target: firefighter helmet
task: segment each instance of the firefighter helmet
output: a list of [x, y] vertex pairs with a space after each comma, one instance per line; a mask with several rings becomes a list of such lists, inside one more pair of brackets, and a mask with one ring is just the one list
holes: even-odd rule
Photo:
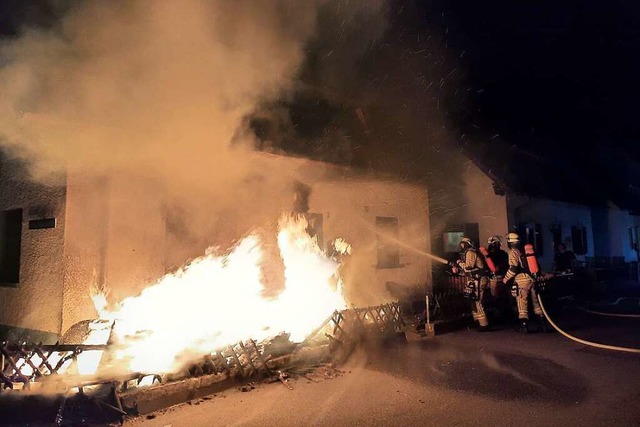
[[508, 233], [506, 237], [508, 243], [520, 243], [520, 238], [518, 234], [516, 233]]
[[466, 249], [467, 249], [474, 246], [473, 243], [470, 238], [466, 237], [463, 237], [460, 242], [460, 244], [461, 248]]
[[491, 236], [488, 240], [488, 245], [490, 246], [494, 244], [498, 244], [498, 245], [502, 244], [502, 239], [501, 237], [496, 235], [497, 236]]

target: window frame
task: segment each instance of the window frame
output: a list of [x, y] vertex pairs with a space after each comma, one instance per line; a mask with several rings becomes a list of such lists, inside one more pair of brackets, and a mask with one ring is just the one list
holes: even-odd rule
[[[376, 269], [390, 269], [402, 267], [400, 260], [400, 245], [385, 236], [389, 236], [398, 239], [399, 233], [399, 221], [397, 217], [383, 216], [376, 216], [376, 234], [377, 238], [376, 251], [377, 262]], [[392, 230], [388, 231], [390, 227]]]

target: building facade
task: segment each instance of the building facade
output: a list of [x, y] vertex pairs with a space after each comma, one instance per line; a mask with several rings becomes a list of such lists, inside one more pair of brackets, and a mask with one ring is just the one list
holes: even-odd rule
[[[24, 167], [15, 161], [3, 161], [1, 169], [0, 205], [2, 242], [0, 252], [4, 279], [0, 286], [0, 334], [10, 338], [25, 337], [42, 341], [56, 341], [72, 324], [97, 317], [90, 296], [91, 286], [97, 283], [107, 284], [114, 302], [135, 295], [162, 276], [187, 262], [190, 258], [202, 255], [205, 248], [192, 242], [189, 235], [195, 227], [185, 228], [184, 223], [196, 217], [188, 215], [177, 218], [175, 209], [169, 209], [161, 192], [154, 191], [157, 183], [147, 177], [115, 174], [98, 177], [85, 174], [68, 174], [56, 185], [48, 186], [30, 183]], [[275, 224], [282, 209], [305, 214], [320, 247], [326, 249], [335, 238], [341, 237], [352, 245], [352, 254], [345, 275], [345, 291], [348, 301], [359, 306], [377, 304], [397, 298], [397, 287], [408, 289], [423, 288], [431, 283], [431, 264], [420, 252], [430, 251], [429, 208], [426, 187], [417, 184], [399, 183], [392, 178], [369, 175], [353, 169], [288, 157], [257, 154], [253, 160], [254, 180], [263, 181], [277, 174], [278, 178], [268, 182], [268, 190], [238, 196], [238, 204], [244, 206], [227, 214], [214, 227], [201, 229], [208, 246], [219, 246], [222, 251], [253, 230], [275, 231]], [[252, 206], [244, 199], [253, 199]]]

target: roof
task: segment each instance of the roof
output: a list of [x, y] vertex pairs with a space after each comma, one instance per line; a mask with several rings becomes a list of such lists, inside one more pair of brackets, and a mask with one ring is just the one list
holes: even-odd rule
[[593, 206], [614, 206], [640, 216], [640, 163], [634, 154], [612, 144], [601, 144], [592, 148], [587, 152], [577, 152], [570, 156], [559, 156], [554, 153], [536, 153], [522, 149], [516, 146], [510, 146], [497, 138], [484, 143], [468, 144], [465, 149], [465, 153], [495, 184], [497, 192], [503, 191], [515, 194]]

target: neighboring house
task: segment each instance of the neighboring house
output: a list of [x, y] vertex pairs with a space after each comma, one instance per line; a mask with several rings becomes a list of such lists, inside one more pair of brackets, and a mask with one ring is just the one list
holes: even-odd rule
[[[468, 152], [460, 161], [464, 165], [463, 182], [457, 190], [465, 195], [465, 203], [460, 206], [451, 206], [444, 230], [432, 230], [434, 246], [450, 256], [457, 250], [457, 243], [463, 234], [469, 235], [477, 243], [484, 245], [491, 235], [505, 235], [511, 231], [518, 232], [525, 242], [534, 244], [541, 266], [546, 270], [552, 269], [556, 244], [562, 242], [577, 255], [578, 260], [589, 267], [619, 265], [638, 262], [638, 232], [640, 228], [640, 217], [634, 208], [637, 204], [632, 196], [618, 193], [610, 186], [605, 185], [600, 188], [592, 188], [577, 175], [550, 162], [528, 154], [515, 152], [509, 154], [509, 161], [501, 164], [492, 158], [494, 168]], [[430, 191], [435, 193], [439, 189], [430, 185]], [[624, 167], [624, 161], [619, 166]]]
[[[0, 282], [0, 336], [18, 336], [25, 332], [32, 339], [54, 341], [75, 322], [96, 317], [89, 295], [91, 286], [95, 281], [107, 283], [111, 290], [110, 298], [117, 300], [136, 294], [164, 274], [202, 252], [204, 248], [186, 247], [184, 229], [167, 209], [164, 200], [153, 192], [155, 183], [150, 179], [114, 174], [102, 178], [69, 174], [55, 186], [48, 186], [30, 183], [23, 164], [5, 159], [0, 164], [0, 262], [2, 278]], [[393, 178], [370, 175], [355, 169], [295, 158], [259, 153], [253, 160], [256, 180], [268, 179], [271, 172], [279, 174], [267, 194], [255, 194], [256, 207], [225, 218], [218, 232], [206, 235], [208, 245], [227, 245], [252, 229], [265, 227], [257, 213], [263, 201], [268, 200], [276, 206], [288, 206], [306, 214], [312, 231], [321, 246], [326, 247], [334, 238], [343, 237], [353, 248], [344, 288], [348, 299], [359, 306], [384, 302], [393, 298], [388, 289], [388, 282], [404, 284], [408, 289], [431, 284], [431, 266], [429, 260], [415, 251], [430, 251], [428, 201], [426, 187], [417, 184], [396, 182]]]

